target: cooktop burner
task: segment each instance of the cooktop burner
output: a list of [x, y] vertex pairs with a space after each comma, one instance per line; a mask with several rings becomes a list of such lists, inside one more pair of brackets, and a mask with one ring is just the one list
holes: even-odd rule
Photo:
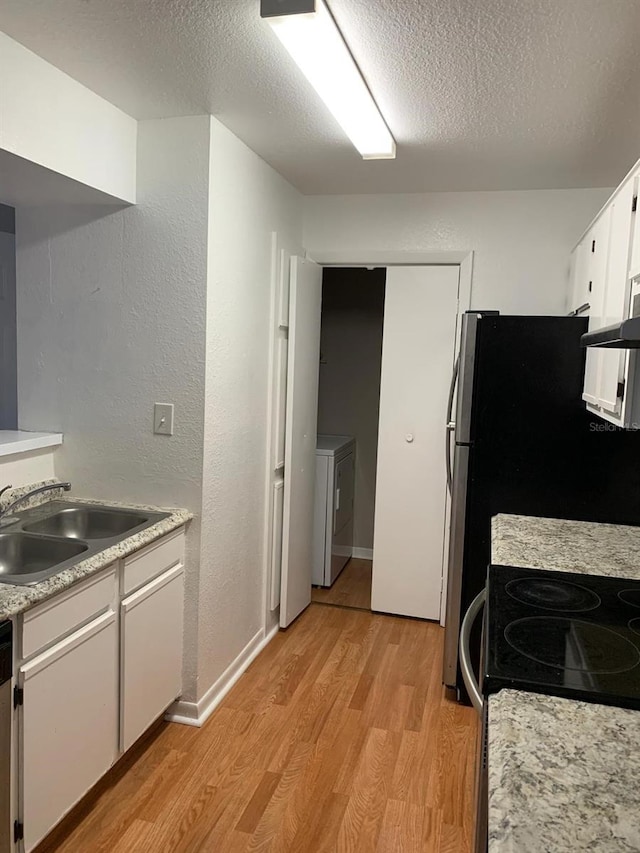
[[526, 577], [507, 582], [505, 589], [508, 594], [517, 601], [551, 610], [564, 612], [589, 610], [599, 606], [601, 601], [598, 595], [585, 587], [576, 584], [553, 579], [530, 577]]
[[640, 617], [629, 620], [628, 626], [634, 633], [640, 636]]
[[486, 695], [506, 687], [640, 709], [640, 581], [504, 566], [491, 566], [488, 573], [484, 650], [484, 669], [483, 690]]
[[634, 644], [612, 629], [589, 622], [559, 617], [529, 617], [512, 621], [505, 629], [505, 638], [514, 649], [532, 660], [555, 668], [581, 671], [595, 674], [616, 673], [628, 671], [640, 663], [640, 653]]
[[640, 609], [640, 589], [624, 589], [618, 592], [618, 598], [624, 603], [636, 608]]

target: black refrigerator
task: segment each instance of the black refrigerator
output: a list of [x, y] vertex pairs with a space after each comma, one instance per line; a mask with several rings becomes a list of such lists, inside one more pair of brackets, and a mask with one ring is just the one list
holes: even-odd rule
[[[463, 317], [460, 349], [449, 400], [457, 399], [455, 417], [449, 412], [447, 426], [447, 465], [451, 496], [451, 512], [443, 682], [457, 691], [460, 698], [466, 698], [458, 663], [458, 644], [460, 625], [467, 607], [484, 586], [491, 553], [491, 517], [503, 513], [640, 525], [640, 432], [622, 430], [588, 413], [582, 400], [585, 354], [579, 339], [587, 330], [588, 318], [574, 317], [500, 316], [497, 312], [467, 312]], [[471, 640], [477, 667], [480, 643], [479, 631]]]

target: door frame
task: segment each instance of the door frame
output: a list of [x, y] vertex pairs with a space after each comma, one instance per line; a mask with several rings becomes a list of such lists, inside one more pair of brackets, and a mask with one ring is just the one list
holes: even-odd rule
[[[471, 308], [474, 250], [450, 251], [413, 251], [369, 249], [346, 250], [307, 252], [307, 257], [324, 267], [384, 267], [404, 265], [414, 266], [453, 265], [459, 266], [458, 308], [455, 329], [454, 361], [459, 350], [461, 331], [461, 315]], [[447, 490], [446, 497], [441, 576], [440, 611], [440, 624], [444, 626], [448, 580], [448, 548], [450, 531], [451, 497]]]
[[[291, 255], [298, 254], [306, 256], [323, 267], [372, 267], [406, 265], [458, 265], [460, 269], [458, 309], [456, 324], [455, 354], [459, 349], [461, 330], [461, 315], [471, 307], [474, 250], [432, 251], [417, 251], [366, 249], [313, 251], [308, 253], [300, 247], [288, 244], [275, 230], [271, 235], [272, 247], [269, 344], [268, 371], [266, 458], [263, 572], [263, 597], [264, 631], [266, 635], [271, 635], [279, 629], [279, 607], [271, 608], [271, 586], [273, 582], [271, 559], [272, 553], [273, 476], [272, 451], [275, 431], [274, 392], [274, 343], [278, 329], [287, 328], [279, 323], [279, 303], [283, 263], [287, 265]], [[450, 496], [447, 491], [445, 509], [445, 525], [443, 542], [441, 600], [440, 605], [440, 624], [444, 626], [448, 572], [448, 549], [450, 526]]]

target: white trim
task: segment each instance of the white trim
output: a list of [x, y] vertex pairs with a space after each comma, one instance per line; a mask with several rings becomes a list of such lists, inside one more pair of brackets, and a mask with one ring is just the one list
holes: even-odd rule
[[352, 555], [353, 558], [368, 560], [373, 560], [373, 549], [371, 548], [354, 547]]
[[[460, 277], [459, 281], [458, 310], [459, 317], [463, 313], [471, 308], [472, 294], [472, 281], [473, 273], [474, 251], [469, 251], [460, 263]], [[456, 333], [456, 354], [459, 346], [461, 331], [461, 322], [458, 317]]]
[[270, 313], [269, 318], [269, 335], [267, 403], [266, 458], [265, 481], [265, 508], [263, 538], [263, 576], [262, 605], [265, 625], [268, 621], [270, 612], [270, 593], [273, 569], [272, 560], [273, 510], [273, 451], [275, 424], [275, 379], [274, 374], [276, 339], [276, 327], [278, 307], [278, 283], [280, 271], [281, 251], [279, 235], [274, 230], [271, 235]]
[[253, 661], [275, 636], [279, 632], [279, 627], [276, 623], [266, 635], [264, 629], [259, 630], [235, 659], [207, 691], [198, 702], [188, 702], [178, 701], [173, 704], [165, 715], [165, 719], [171, 722], [200, 727], [204, 724]]
[[59, 433], [52, 433], [4, 430], [0, 430], [0, 457], [23, 453], [50, 447], [54, 447], [63, 444], [63, 435]]
[[322, 266], [338, 266], [351, 267], [374, 266], [418, 265], [462, 265], [472, 253], [465, 250], [455, 251], [426, 251], [422, 252], [368, 249], [370, 250], [324, 251], [309, 253], [309, 258]]

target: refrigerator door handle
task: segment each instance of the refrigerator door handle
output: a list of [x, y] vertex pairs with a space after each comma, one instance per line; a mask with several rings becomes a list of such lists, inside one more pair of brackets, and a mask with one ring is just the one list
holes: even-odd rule
[[470, 639], [471, 631], [476, 618], [485, 604], [486, 592], [484, 587], [479, 594], [474, 598], [465, 615], [462, 624], [460, 634], [460, 650], [459, 654], [461, 671], [464, 683], [474, 708], [482, 715], [483, 707], [483, 698], [471, 664]]
[[455, 390], [458, 378], [459, 370], [459, 355], [455, 362], [449, 392], [447, 413], [446, 434], [446, 449], [445, 457], [446, 467], [447, 487], [450, 495], [451, 494], [452, 482], [451, 439], [451, 433], [455, 431], [455, 421], [452, 420], [453, 414], [453, 405], [455, 394]]
[[453, 478], [451, 504], [451, 517], [447, 577], [446, 613], [443, 670], [443, 682], [450, 687], [458, 686], [459, 635], [462, 616], [461, 610], [465, 536], [467, 496], [471, 447], [456, 445]]

